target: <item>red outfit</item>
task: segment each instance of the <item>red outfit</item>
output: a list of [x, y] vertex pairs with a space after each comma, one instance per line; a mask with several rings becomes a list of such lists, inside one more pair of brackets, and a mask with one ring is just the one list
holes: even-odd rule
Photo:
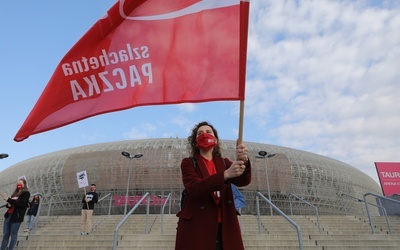
[[[209, 174], [210, 175], [216, 174], [216, 170], [215, 165], [213, 161], [214, 160], [208, 160], [202, 157], [201, 157], [206, 167]], [[222, 222], [222, 215], [221, 206], [219, 206], [220, 198], [220, 192], [218, 191], [214, 191], [214, 197], [215, 201], [218, 206], [218, 222]]]
[[[223, 172], [233, 164], [229, 159], [224, 159], [216, 156], [213, 160], [216, 170], [215, 174], [210, 175], [208, 170], [200, 155], [196, 155], [197, 164], [197, 168], [195, 169], [190, 158], [186, 158], [182, 160], [181, 167], [183, 183], [187, 191], [187, 194], [183, 208], [177, 215], [179, 218], [177, 230], [175, 250], [207, 250], [215, 249], [218, 226], [218, 206], [220, 206], [222, 227], [222, 240], [223, 248], [229, 250], [240, 250], [244, 249], [241, 235], [241, 231], [235, 207], [230, 182], [240, 187], [248, 185], [251, 180], [251, 169], [250, 162], [247, 163], [245, 171], [241, 176], [226, 180], [225, 182]], [[220, 200], [218, 205], [215, 199], [214, 192], [220, 190]], [[225, 160], [225, 165], [222, 160]]]

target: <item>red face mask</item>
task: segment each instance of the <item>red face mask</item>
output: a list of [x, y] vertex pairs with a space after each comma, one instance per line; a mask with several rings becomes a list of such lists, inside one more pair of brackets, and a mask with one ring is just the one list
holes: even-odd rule
[[207, 151], [208, 151], [213, 148], [217, 145], [217, 141], [215, 137], [212, 135], [207, 133], [203, 133], [197, 137], [196, 140], [196, 146], [201, 149]]
[[22, 185], [21, 184], [17, 184], [16, 188], [18, 189], [18, 190], [22, 188]]
[[94, 192], [95, 188], [91, 187], [90, 190], [92, 192]]

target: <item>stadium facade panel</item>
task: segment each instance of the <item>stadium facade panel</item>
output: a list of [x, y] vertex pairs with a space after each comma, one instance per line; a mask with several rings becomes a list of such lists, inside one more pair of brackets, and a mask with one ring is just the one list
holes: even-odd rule
[[[181, 160], [189, 155], [186, 139], [170, 138], [160, 139], [129, 140], [83, 146], [59, 151], [32, 158], [13, 165], [0, 173], [0, 191], [9, 195], [18, 177], [26, 176], [31, 193], [43, 194], [41, 214], [57, 215], [80, 214], [82, 198], [85, 190], [78, 187], [77, 173], [86, 170], [89, 183], [96, 183], [100, 198], [105, 197], [96, 207], [96, 214], [121, 214], [124, 210], [129, 168], [131, 172], [129, 187], [128, 207], [132, 208], [144, 194], [150, 192], [150, 213], [158, 213], [169, 195], [166, 212], [177, 213], [179, 209], [180, 194], [183, 188], [180, 169]], [[257, 214], [256, 193], [258, 191], [268, 198], [268, 185], [272, 202], [287, 214], [311, 214], [315, 211], [303, 202], [300, 202], [293, 197], [300, 197], [318, 208], [319, 214], [332, 214], [359, 213], [363, 208], [352, 197], [363, 198], [364, 194], [369, 192], [382, 195], [379, 185], [371, 178], [359, 170], [345, 163], [326, 157], [308, 152], [285, 147], [249, 142], [245, 142], [249, 149], [249, 157], [252, 163], [252, 183], [240, 189], [246, 198], [247, 206], [240, 211], [245, 214]], [[234, 152], [236, 141], [221, 140], [223, 157], [234, 159]], [[121, 155], [122, 150], [132, 154], [141, 153], [143, 157], [136, 159], [130, 159]], [[274, 153], [275, 157], [260, 159], [256, 157], [259, 151]], [[270, 211], [266, 203], [261, 201], [260, 206], [262, 214]], [[143, 213], [146, 209], [144, 204], [139, 206], [138, 213]]]

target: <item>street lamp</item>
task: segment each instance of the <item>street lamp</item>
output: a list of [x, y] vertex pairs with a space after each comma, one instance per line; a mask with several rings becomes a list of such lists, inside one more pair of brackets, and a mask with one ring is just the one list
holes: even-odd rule
[[[266, 159], [272, 157], [276, 155], [274, 154], [269, 154], [268, 152], [264, 151], [259, 151], [257, 156], [256, 154], [256, 158], [260, 158], [264, 159], [265, 169], [266, 180], [268, 192], [268, 198], [272, 203], [271, 199], [271, 196], [269, 183], [269, 179], [268, 172], [267, 163]], [[273, 212], [271, 204], [270, 206], [270, 213], [272, 217]]]
[[8, 157], [9, 155], [5, 153], [1, 153], [0, 155], [0, 159], [3, 159]]
[[131, 160], [135, 158], [137, 159], [142, 157], [144, 155], [140, 153], [134, 154], [136, 155], [132, 155], [128, 152], [124, 151], [120, 153], [122, 154], [122, 155], [130, 159], [129, 169], [128, 174], [128, 178], [126, 191], [125, 200], [124, 215], [126, 215], [127, 211], [128, 195], [130, 182], [131, 170], [132, 165]]

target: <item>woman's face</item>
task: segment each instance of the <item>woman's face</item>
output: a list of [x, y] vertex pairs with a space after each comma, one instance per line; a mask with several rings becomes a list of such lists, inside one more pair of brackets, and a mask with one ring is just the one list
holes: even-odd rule
[[22, 185], [23, 188], [24, 186], [24, 182], [21, 180], [20, 179], [17, 183], [17, 185]]
[[200, 135], [204, 133], [210, 134], [215, 137], [215, 135], [212, 128], [210, 126], [206, 125], [199, 127], [197, 131], [196, 138]]

